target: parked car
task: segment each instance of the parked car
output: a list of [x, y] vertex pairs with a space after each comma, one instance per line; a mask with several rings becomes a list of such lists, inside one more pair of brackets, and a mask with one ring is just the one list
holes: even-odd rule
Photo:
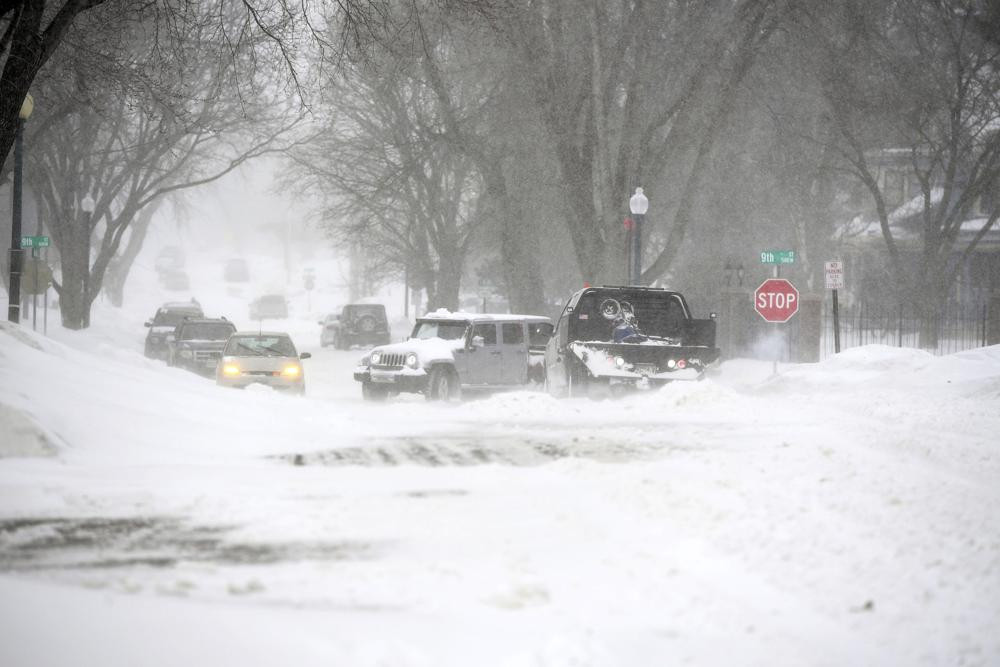
[[228, 338], [237, 330], [234, 324], [224, 318], [211, 319], [190, 317], [185, 319], [176, 327], [173, 339], [169, 341], [168, 365], [180, 367], [201, 374], [213, 375]]
[[216, 383], [221, 386], [243, 388], [251, 384], [260, 383], [279, 389], [301, 394], [305, 391], [304, 369], [300, 361], [310, 358], [310, 353], [298, 354], [289, 334], [281, 332], [236, 332], [229, 337], [216, 370]]
[[340, 314], [330, 320], [330, 316], [322, 322], [321, 345], [325, 334], [327, 342], [337, 349], [348, 349], [353, 345], [382, 345], [390, 343], [390, 332], [384, 304], [349, 304], [344, 306]]
[[227, 282], [247, 282], [249, 279], [249, 272], [248, 265], [245, 259], [239, 258], [231, 258], [225, 263], [224, 270], [224, 280]]
[[544, 328], [534, 325], [551, 324], [549, 318], [534, 316], [455, 313], [440, 310], [417, 320], [410, 338], [406, 342], [375, 347], [354, 372], [354, 379], [362, 384], [362, 396], [367, 400], [382, 400], [391, 394], [406, 392], [423, 393], [428, 400], [458, 400], [465, 390], [495, 390], [525, 387], [530, 381], [531, 329], [535, 327], [536, 341]]
[[576, 292], [568, 301], [547, 345], [545, 355], [546, 385], [554, 395], [601, 395], [621, 392], [628, 389], [655, 387], [671, 381], [701, 379], [707, 366], [719, 360], [720, 351], [715, 345], [716, 324], [713, 316], [707, 319], [695, 319], [681, 293], [659, 288], [633, 287], [593, 287]]
[[205, 316], [198, 302], [172, 302], [163, 304], [151, 319], [146, 321], [144, 326], [149, 329], [146, 336], [144, 348], [145, 357], [160, 359], [167, 359], [169, 352], [169, 342], [173, 338], [176, 327], [187, 317], [198, 318]]
[[159, 273], [160, 282], [165, 289], [172, 291], [185, 291], [190, 289], [190, 279], [188, 275], [185, 271], [178, 269], [170, 269]]
[[252, 320], [275, 319], [284, 319], [288, 317], [288, 306], [286, 298], [283, 295], [273, 294], [258, 297], [252, 301], [249, 307], [249, 318]]

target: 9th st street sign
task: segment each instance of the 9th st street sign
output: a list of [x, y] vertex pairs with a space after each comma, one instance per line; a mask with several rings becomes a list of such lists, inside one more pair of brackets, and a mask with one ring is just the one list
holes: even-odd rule
[[764, 281], [756, 290], [754, 294], [754, 308], [762, 318], [769, 322], [776, 323], [786, 322], [797, 313], [799, 302], [799, 292], [787, 279], [773, 278]]

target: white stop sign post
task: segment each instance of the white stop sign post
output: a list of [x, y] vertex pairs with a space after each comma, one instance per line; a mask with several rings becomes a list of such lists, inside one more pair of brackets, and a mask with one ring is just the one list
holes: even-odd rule
[[[797, 313], [799, 305], [799, 292], [789, 280], [778, 278], [772, 278], [764, 281], [754, 292], [754, 307], [757, 313], [765, 320], [776, 325], [786, 322]], [[776, 344], [772, 370], [773, 375], [777, 375], [777, 366], [780, 355], [779, 349]]]

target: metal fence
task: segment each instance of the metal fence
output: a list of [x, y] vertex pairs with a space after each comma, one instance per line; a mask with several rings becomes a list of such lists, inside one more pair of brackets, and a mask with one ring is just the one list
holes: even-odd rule
[[[987, 303], [968, 305], [951, 305], [933, 321], [926, 323], [913, 306], [894, 307], [867, 303], [856, 303], [839, 309], [841, 350], [871, 344], [916, 348], [921, 347], [921, 331], [936, 330], [936, 347], [926, 349], [940, 356], [987, 345], [989, 310]], [[823, 304], [821, 345], [820, 349], [822, 358], [834, 354], [835, 346], [832, 305], [828, 300]]]

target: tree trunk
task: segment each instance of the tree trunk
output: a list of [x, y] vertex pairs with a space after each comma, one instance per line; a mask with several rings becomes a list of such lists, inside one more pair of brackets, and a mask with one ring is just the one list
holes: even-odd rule
[[77, 224], [71, 224], [67, 230], [72, 242], [60, 252], [62, 283], [57, 287], [62, 321], [64, 327], [75, 330], [84, 329], [89, 318], [90, 305], [93, 299], [85, 300], [84, 295], [85, 277], [89, 271], [89, 240], [85, 224], [81, 221]]
[[429, 302], [428, 309], [445, 308], [453, 312], [459, 310], [459, 296], [464, 260], [461, 251], [456, 251], [440, 256], [439, 265], [437, 273], [436, 286], [433, 302]]
[[501, 230], [501, 242], [500, 253], [505, 285], [512, 312], [529, 314], [546, 312], [544, 297], [544, 282], [537, 252], [538, 245], [537, 220], [528, 219], [518, 203], [508, 192], [506, 176], [498, 160], [483, 160], [479, 166], [491, 204], [495, 208]]

